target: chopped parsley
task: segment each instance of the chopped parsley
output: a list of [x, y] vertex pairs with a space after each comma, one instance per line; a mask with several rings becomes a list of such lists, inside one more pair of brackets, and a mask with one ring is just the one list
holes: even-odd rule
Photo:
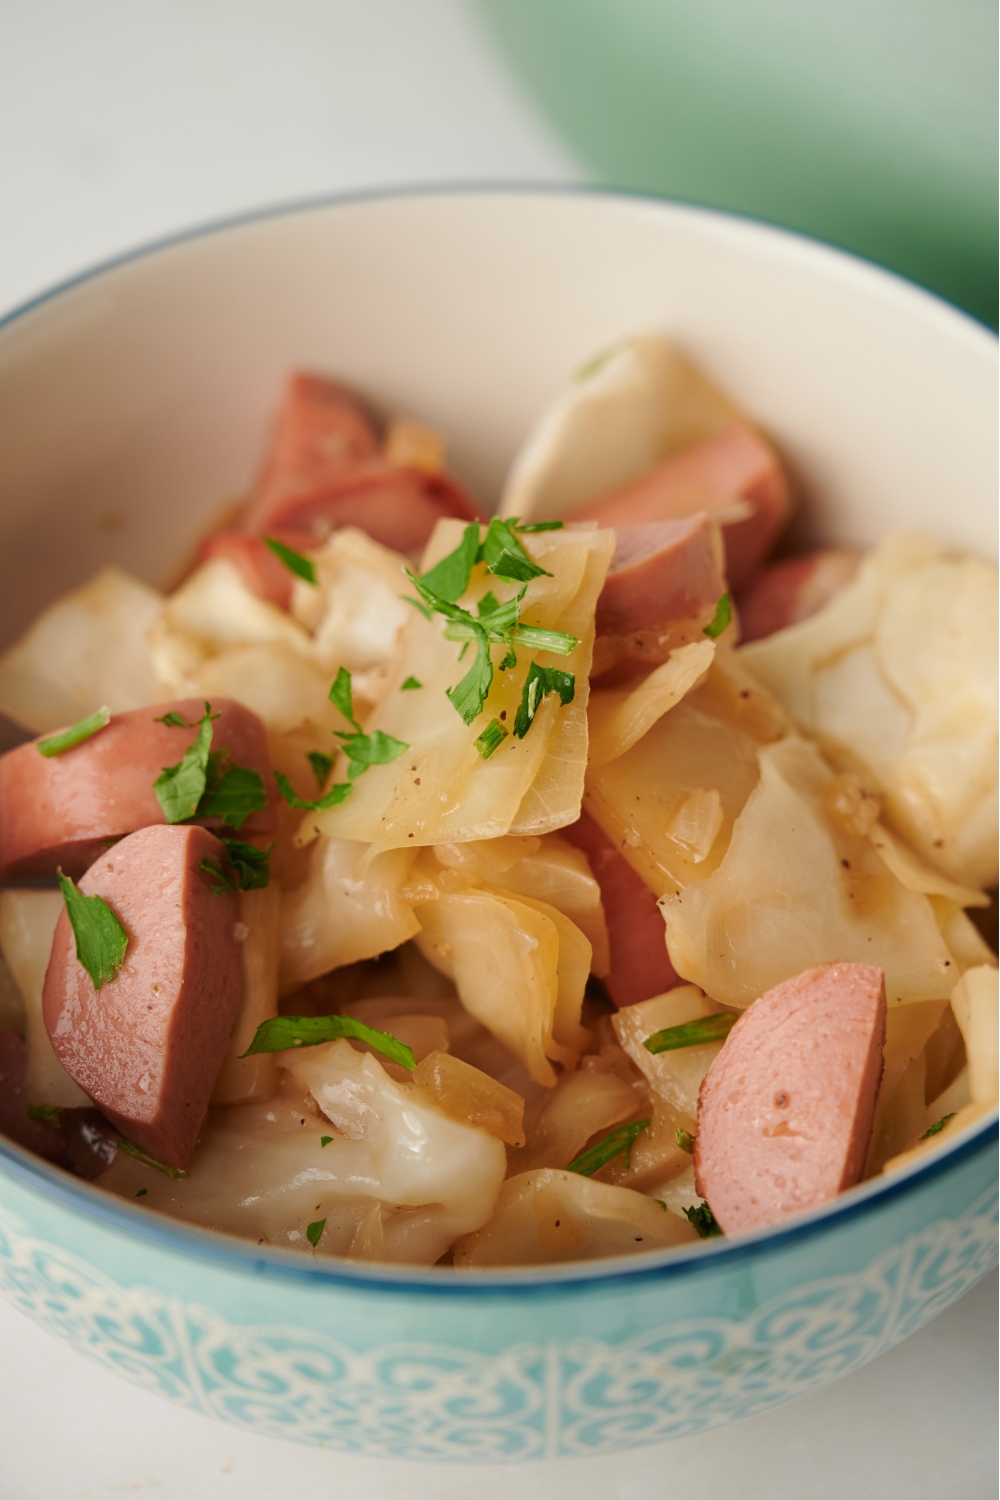
[[928, 1128], [919, 1139], [924, 1140], [931, 1138], [942, 1130], [954, 1116], [955, 1111], [947, 1114]]
[[148, 1189], [144, 1187], [138, 1190], [135, 1195], [136, 1198], [146, 1195], [148, 1193]]
[[417, 1064], [411, 1049], [390, 1035], [351, 1017], [342, 1015], [316, 1016], [281, 1016], [267, 1019], [259, 1025], [250, 1046], [242, 1056], [288, 1050], [297, 1047], [318, 1045], [342, 1038], [362, 1041], [392, 1061], [413, 1072]]
[[717, 1041], [727, 1036], [739, 1017], [731, 1013], [719, 1013], [664, 1029], [649, 1036], [643, 1042], [644, 1048], [654, 1054]]
[[[406, 575], [420, 597], [410, 600], [429, 620], [436, 612], [446, 619], [444, 638], [462, 643], [460, 661], [471, 643], [477, 655], [463, 679], [446, 694], [465, 724], [471, 724], [482, 711], [493, 680], [492, 644], [507, 647], [499, 669], [508, 670], [517, 665], [516, 646], [568, 656], [580, 642], [570, 634], [522, 624], [519, 610], [530, 579], [546, 573], [531, 561], [513, 532], [512, 523], [494, 518], [480, 547], [475, 523], [466, 528], [460, 546], [420, 578], [406, 569]], [[475, 614], [455, 603], [467, 588], [473, 567], [481, 560], [495, 576], [523, 584], [515, 597], [500, 604], [491, 592], [480, 600]], [[569, 681], [573, 675], [562, 674]]]
[[703, 1201], [695, 1206], [685, 1207], [684, 1213], [701, 1238], [705, 1238], [723, 1235], [723, 1231], [717, 1223], [707, 1202]]
[[261, 538], [264, 543], [277, 558], [294, 574], [315, 587], [317, 581], [315, 566], [310, 559], [293, 550], [271, 536], [265, 535]]
[[323, 1233], [326, 1222], [325, 1216], [323, 1219], [310, 1223], [307, 1227], [306, 1232], [306, 1236], [311, 1246], [315, 1249]]
[[380, 730], [365, 733], [354, 716], [351, 673], [341, 666], [328, 696], [352, 726], [351, 732], [336, 731], [348, 760], [348, 779], [354, 780], [371, 766], [390, 763], [409, 748], [407, 744]]
[[638, 1135], [649, 1126], [651, 1119], [647, 1118], [619, 1128], [569, 1163], [566, 1170], [583, 1175], [590, 1176], [617, 1156], [623, 1154], [625, 1170], [629, 1167], [632, 1148]]
[[275, 779], [285, 801], [290, 808], [313, 811], [327, 809], [342, 803], [352, 790], [351, 782], [334, 784], [323, 797], [313, 800], [302, 799], [298, 796], [288, 778], [282, 772], [274, 771]]
[[27, 1117], [31, 1120], [55, 1125], [59, 1124], [61, 1113], [61, 1107], [49, 1105], [27, 1105], [26, 1110]]
[[329, 1135], [321, 1136], [320, 1141], [321, 1148], [324, 1148], [334, 1141], [334, 1137]]
[[116, 978], [123, 964], [128, 944], [126, 931], [105, 900], [99, 895], [89, 896], [82, 894], [71, 879], [58, 869], [57, 874], [67, 913], [74, 934], [77, 959], [90, 976], [95, 991]]
[[681, 1128], [677, 1128], [675, 1132], [675, 1139], [677, 1147], [688, 1154], [693, 1154], [694, 1139], [692, 1134]]
[[186, 1179], [190, 1175], [188, 1169], [170, 1166], [161, 1162], [124, 1139], [119, 1139], [117, 1143], [117, 1149], [129, 1155], [143, 1164], [156, 1169], [171, 1179]]
[[518, 533], [531, 534], [564, 529], [565, 522], [561, 520], [547, 520], [531, 523], [521, 524], [519, 518], [512, 518], [508, 524]]
[[409, 675], [401, 685], [400, 691], [412, 691], [421, 689], [423, 685], [415, 676]]
[[726, 591], [718, 600], [713, 618], [709, 624], [704, 628], [703, 633], [711, 639], [715, 639], [725, 630], [732, 620], [732, 613], [730, 592]]
[[524, 739], [534, 719], [544, 697], [551, 693], [557, 693], [564, 707], [573, 701], [575, 690], [575, 675], [552, 668], [542, 668], [532, 661], [523, 689], [521, 701], [515, 717], [514, 735]]
[[489, 759], [503, 741], [509, 735], [507, 731], [498, 719], [494, 718], [474, 742], [475, 747], [483, 759]]
[[221, 838], [221, 842], [226, 850], [225, 866], [221, 867], [208, 860], [199, 861], [199, 868], [220, 882], [212, 888], [217, 895], [232, 890], [267, 889], [270, 879], [269, 856], [273, 849], [273, 844], [265, 850], [235, 839]]
[[37, 740], [36, 748], [43, 757], [52, 758], [84, 742], [97, 733], [109, 723], [111, 717], [110, 708], [103, 706], [68, 729], [57, 734]]
[[186, 722], [182, 716], [175, 711], [168, 711], [165, 715], [155, 718], [154, 722], [163, 724], [169, 727], [195, 727]]
[[317, 785], [320, 790], [324, 787], [334, 764], [334, 757], [320, 751], [310, 751], [307, 756]]
[[[211, 705], [206, 702], [196, 738], [188, 747], [181, 761], [174, 766], [165, 768], [154, 783], [154, 790], [168, 824], [176, 824], [198, 817], [205, 818], [218, 817], [228, 826], [238, 830], [251, 814], [268, 806], [262, 775], [255, 769], [228, 763], [228, 750], [212, 750], [213, 720], [220, 715], [211, 713]], [[173, 724], [180, 716], [166, 715], [162, 722], [169, 718]]]

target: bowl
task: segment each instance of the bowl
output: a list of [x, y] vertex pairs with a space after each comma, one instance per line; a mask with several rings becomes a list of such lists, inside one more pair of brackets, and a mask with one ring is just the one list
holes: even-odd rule
[[[282, 376], [293, 365], [339, 373], [386, 410], [401, 410], [449, 433], [458, 476], [489, 501], [533, 416], [586, 355], [631, 329], [665, 330], [776, 437], [806, 498], [801, 534], [866, 544], [890, 526], [923, 526], [948, 545], [995, 553], [995, 343], [973, 322], [891, 275], [795, 236], [710, 212], [598, 194], [467, 192], [324, 203], [210, 229], [121, 259], [26, 306], [0, 325], [0, 636], [6, 642], [39, 608], [102, 564], [115, 561], [163, 585], [221, 502], [246, 487]], [[263, 1433], [384, 1457], [505, 1461], [602, 1453], [690, 1433], [753, 1414], [825, 1384], [886, 1350], [955, 1300], [995, 1263], [996, 1116], [928, 1159], [770, 1231], [637, 1259], [469, 1274], [321, 1262], [202, 1232], [119, 1201], [4, 1142], [0, 1144], [0, 1290], [28, 1315], [110, 1369], [185, 1406]]]

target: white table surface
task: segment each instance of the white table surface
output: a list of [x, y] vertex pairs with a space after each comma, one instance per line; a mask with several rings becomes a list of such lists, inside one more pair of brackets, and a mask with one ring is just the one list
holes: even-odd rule
[[[162, 234], [260, 205], [349, 189], [466, 181], [581, 181], [585, 171], [554, 138], [457, 0], [0, 0], [0, 313], [87, 265]], [[0, 1500], [81, 1500], [145, 1492], [165, 1500], [273, 1500], [273, 1496], [364, 1496], [366, 1500], [550, 1500], [656, 1500], [676, 1494], [732, 1500], [984, 1500], [996, 1494], [996, 1277], [992, 1276], [916, 1337], [851, 1377], [780, 1410], [718, 1432], [611, 1458], [511, 1469], [405, 1465], [346, 1457], [258, 1438], [174, 1408], [107, 1375], [0, 1303]]]

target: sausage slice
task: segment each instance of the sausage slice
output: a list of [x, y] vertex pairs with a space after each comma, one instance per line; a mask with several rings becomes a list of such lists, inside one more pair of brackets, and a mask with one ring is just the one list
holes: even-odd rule
[[764, 560], [789, 513], [790, 499], [788, 485], [778, 455], [750, 425], [737, 421], [713, 437], [661, 463], [636, 480], [596, 500], [587, 502], [565, 514], [574, 521], [593, 519], [601, 526], [623, 527], [689, 516], [703, 510], [722, 526], [727, 576], [737, 586]]
[[[171, 711], [183, 718], [187, 727], [205, 712], [202, 700], [187, 699], [114, 715], [107, 726], [81, 745], [50, 758], [43, 757], [33, 740], [0, 757], [0, 872], [5, 878], [54, 873], [58, 866], [76, 878], [114, 841], [145, 826], [166, 822], [153, 787], [163, 768], [179, 763], [197, 730], [156, 722]], [[229, 750], [232, 763], [257, 769], [263, 779], [268, 805], [242, 823], [242, 837], [272, 832], [275, 822], [273, 779], [265, 731], [257, 715], [233, 700], [218, 699], [211, 706], [219, 715], [213, 726], [213, 747]]]
[[58, 919], [44, 987], [42, 1014], [54, 1049], [63, 1067], [129, 1141], [169, 1166], [183, 1166], [191, 1155], [226, 1051], [241, 999], [241, 949], [237, 938], [238, 898], [236, 892], [214, 893], [211, 878], [199, 869], [200, 861], [220, 862], [222, 847], [209, 831], [195, 826], [154, 826], [130, 835], [94, 864], [79, 883], [83, 895], [102, 895], [127, 932], [128, 946], [121, 972], [98, 991], [77, 959], [74, 934], [65, 910]]
[[760, 1228], [831, 1199], [861, 1178], [871, 1134], [875, 1103], [882, 1072], [886, 1022], [884, 972], [878, 967], [855, 963], [829, 963], [813, 967], [769, 990], [750, 1006], [731, 1031], [700, 1089], [694, 1157], [696, 1187], [726, 1234]]
[[741, 637], [744, 642], [760, 639], [807, 618], [816, 613], [854, 578], [861, 559], [859, 553], [845, 549], [826, 549], [783, 560], [766, 567], [752, 580], [739, 600]]
[[372, 424], [358, 399], [338, 382], [301, 372], [290, 375], [274, 426], [270, 443], [250, 501], [247, 530], [268, 529], [256, 523], [255, 511], [266, 519], [285, 496], [321, 485], [343, 469], [379, 457], [379, 442]]

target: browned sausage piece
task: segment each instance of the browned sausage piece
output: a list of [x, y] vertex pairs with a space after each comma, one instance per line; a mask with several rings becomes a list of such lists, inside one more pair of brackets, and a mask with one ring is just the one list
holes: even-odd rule
[[860, 1179], [869, 1145], [876, 1097], [882, 1072], [886, 1025], [884, 974], [879, 967], [855, 963], [828, 963], [811, 968], [771, 989], [754, 1002], [734, 1026], [701, 1086], [694, 1154], [696, 1187], [725, 1233], [758, 1229], [827, 1201]]
[[720, 523], [725, 548], [727, 577], [737, 586], [764, 560], [787, 517], [791, 502], [787, 482], [777, 454], [751, 426], [738, 421], [708, 440], [670, 458], [627, 485], [564, 514], [573, 521], [592, 519], [602, 526], [628, 526], [688, 516], [703, 510]]
[[206, 829], [185, 825], [148, 827], [130, 835], [93, 865], [78, 884], [83, 895], [101, 895], [127, 931], [128, 945], [122, 970], [98, 991], [76, 957], [74, 934], [65, 910], [57, 923], [43, 994], [43, 1015], [54, 1049], [63, 1067], [129, 1141], [167, 1165], [182, 1167], [191, 1155], [225, 1054], [241, 998], [241, 950], [236, 931], [239, 914], [237, 893], [214, 894], [211, 878], [199, 869], [200, 861], [221, 862], [222, 846]]
[[773, 563], [752, 579], [739, 599], [741, 637], [744, 642], [764, 638], [779, 630], [800, 622], [817, 612], [854, 578], [860, 561], [860, 554], [846, 549], [826, 549]]
[[562, 835], [586, 854], [593, 875], [600, 887], [609, 935], [610, 968], [604, 982], [615, 1005], [620, 1008], [652, 998], [682, 983], [672, 965], [666, 948], [665, 925], [654, 895], [589, 815], [583, 812], [577, 823], [562, 830]]
[[[156, 721], [169, 712], [177, 713], [188, 725], [200, 719], [205, 707], [201, 700], [185, 699], [113, 716], [107, 726], [81, 745], [47, 759], [33, 740], [0, 757], [0, 872], [5, 878], [54, 873], [58, 866], [75, 879], [114, 841], [143, 827], [166, 822], [153, 787], [163, 768], [179, 763], [197, 730]], [[214, 700], [213, 748], [229, 750], [231, 762], [258, 770], [263, 779], [269, 806], [253, 814], [242, 824], [241, 837], [270, 833], [275, 826], [274, 785], [265, 731], [257, 715], [233, 700]], [[216, 827], [220, 819], [207, 820]]]
[[662, 629], [674, 622], [712, 614], [726, 587], [717, 528], [703, 512], [691, 517], [616, 528], [616, 547], [596, 609], [596, 632], [620, 635]]

